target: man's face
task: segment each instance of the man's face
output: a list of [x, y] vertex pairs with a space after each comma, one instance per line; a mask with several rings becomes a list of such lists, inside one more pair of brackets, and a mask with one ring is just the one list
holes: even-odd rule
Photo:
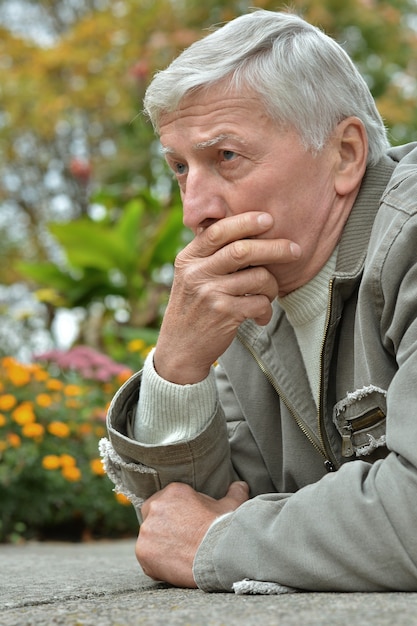
[[[302, 247], [302, 260], [299, 272], [314, 259], [315, 266], [320, 266], [329, 258], [328, 249], [321, 265], [316, 256], [321, 243], [326, 250], [336, 228], [337, 218], [333, 216], [337, 195], [334, 188], [334, 173], [337, 160], [332, 141], [316, 156], [306, 149], [293, 129], [280, 128], [266, 113], [259, 98], [252, 92], [227, 92], [221, 84], [206, 90], [198, 91], [182, 100], [177, 111], [161, 116], [160, 137], [167, 161], [178, 181], [183, 204], [184, 224], [196, 233], [218, 220], [248, 211], [261, 211], [270, 213], [274, 219], [274, 226], [262, 237], [291, 239]], [[271, 271], [281, 280], [283, 268], [270, 266]], [[330, 253], [337, 241], [338, 232], [330, 244]]]

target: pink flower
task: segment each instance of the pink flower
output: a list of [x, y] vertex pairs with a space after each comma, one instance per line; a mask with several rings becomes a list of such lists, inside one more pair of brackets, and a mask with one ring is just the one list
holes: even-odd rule
[[105, 382], [110, 380], [127, 369], [125, 365], [115, 362], [109, 357], [87, 346], [79, 345], [67, 351], [63, 351], [55, 349], [35, 356], [35, 360], [54, 363], [62, 369], [67, 369], [76, 371], [82, 375], [84, 379], [96, 380], [101, 382]]

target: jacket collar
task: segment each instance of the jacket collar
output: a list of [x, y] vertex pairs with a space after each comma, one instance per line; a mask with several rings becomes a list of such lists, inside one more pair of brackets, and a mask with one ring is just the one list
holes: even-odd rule
[[397, 163], [388, 156], [384, 156], [374, 167], [367, 168], [357, 197], [346, 224], [340, 241], [335, 275], [341, 279], [355, 278], [361, 273], [367, 252], [370, 236], [374, 221], [380, 205], [381, 199], [392, 175]]

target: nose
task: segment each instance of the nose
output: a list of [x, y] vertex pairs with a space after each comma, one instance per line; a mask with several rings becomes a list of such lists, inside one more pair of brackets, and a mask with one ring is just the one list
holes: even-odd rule
[[221, 183], [216, 176], [212, 175], [208, 172], [190, 168], [188, 172], [186, 181], [181, 189], [181, 196], [183, 207], [183, 221], [184, 225], [195, 233], [201, 228], [205, 228], [212, 223], [227, 216], [227, 204], [222, 192], [222, 187]]

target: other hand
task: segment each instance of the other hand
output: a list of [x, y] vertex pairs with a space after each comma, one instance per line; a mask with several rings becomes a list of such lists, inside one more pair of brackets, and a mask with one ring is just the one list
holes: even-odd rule
[[156, 580], [164, 581], [179, 587], [197, 587], [192, 571], [195, 554], [208, 529], [214, 520], [221, 515], [235, 510], [248, 499], [249, 488], [245, 482], [233, 482], [226, 495], [221, 499], [217, 500], [196, 491], [186, 484], [172, 483], [146, 500], [142, 507], [143, 520], [136, 545], [136, 556], [145, 574]]

